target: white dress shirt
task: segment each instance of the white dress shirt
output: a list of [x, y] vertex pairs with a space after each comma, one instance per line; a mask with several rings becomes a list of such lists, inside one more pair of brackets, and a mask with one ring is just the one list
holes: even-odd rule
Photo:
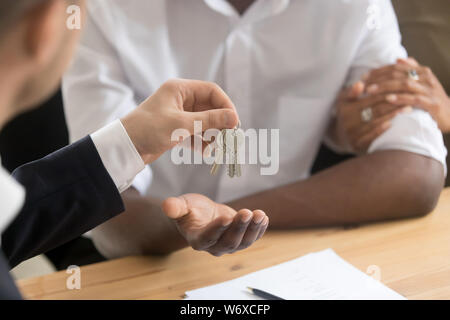
[[[261, 176], [259, 165], [244, 165], [239, 180], [228, 178], [223, 172], [217, 177], [211, 177], [207, 165], [174, 165], [170, 159], [170, 152], [164, 155], [136, 178], [134, 185], [143, 193], [159, 198], [190, 192], [202, 193], [218, 201], [227, 201], [307, 178], [319, 147], [332, 117], [335, 99], [342, 87], [356, 81], [368, 70], [395, 62], [398, 57], [406, 57], [393, 8], [389, 0], [257, 0], [241, 17], [226, 0], [127, 0], [90, 0], [88, 4], [88, 21], [82, 42], [71, 69], [64, 78], [63, 89], [66, 115], [72, 141], [127, 113], [155, 91], [166, 80], [176, 77], [214, 81], [224, 89], [235, 103], [244, 129], [249, 128], [280, 129], [280, 171], [274, 176]], [[390, 149], [405, 150], [437, 159], [445, 167], [446, 150], [440, 132], [428, 113], [416, 110], [410, 114], [398, 116], [393, 122], [392, 128], [374, 141], [368, 152]], [[378, 5], [377, 28], [373, 29], [369, 23], [371, 4]]]
[[22, 206], [24, 200], [25, 194], [24, 188], [13, 179], [10, 175], [4, 168], [0, 166], [0, 195], [1, 199], [0, 204], [0, 243], [1, 241], [1, 235], [6, 228], [14, 218]]
[[[145, 166], [143, 161], [130, 139], [126, 131], [119, 120], [118, 120], [92, 134], [91, 137], [95, 145], [103, 163], [119, 191], [121, 192], [128, 188], [136, 175], [143, 170]], [[24, 188], [10, 176], [10, 174], [0, 165], [0, 235], [9, 225], [20, 210], [23, 204], [25, 196]]]

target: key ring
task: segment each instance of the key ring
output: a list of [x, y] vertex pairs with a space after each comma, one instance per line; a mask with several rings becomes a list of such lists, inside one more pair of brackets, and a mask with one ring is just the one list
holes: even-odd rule
[[236, 136], [236, 132], [241, 128], [241, 123], [239, 119], [238, 122], [237, 126], [233, 129], [232, 130], [234, 131], [231, 133], [235, 136]]

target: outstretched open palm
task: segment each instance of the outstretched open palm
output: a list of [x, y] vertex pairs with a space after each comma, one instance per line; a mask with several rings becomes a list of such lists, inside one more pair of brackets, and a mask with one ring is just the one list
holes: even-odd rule
[[219, 204], [200, 194], [187, 194], [179, 197], [167, 199], [163, 204], [163, 209], [166, 214], [175, 221], [179, 231], [189, 244], [196, 250], [206, 251], [216, 256], [220, 256], [226, 253], [230, 253], [247, 248], [257, 240], [262, 237], [266, 230], [268, 225], [268, 218], [263, 211], [259, 210], [251, 211], [247, 209], [243, 209], [237, 212], [233, 209], [223, 204]]

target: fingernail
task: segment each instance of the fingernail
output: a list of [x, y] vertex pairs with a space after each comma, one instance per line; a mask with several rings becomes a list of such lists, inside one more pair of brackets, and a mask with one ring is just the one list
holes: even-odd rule
[[224, 123], [227, 128], [230, 127], [230, 124], [232, 120], [231, 112], [227, 111], [225, 111], [223, 115], [224, 119]]
[[397, 95], [393, 94], [390, 94], [386, 96], [386, 100], [390, 102], [394, 102], [397, 101]]
[[371, 94], [376, 93], [378, 90], [379, 86], [377, 84], [373, 84], [371, 85], [367, 88], [367, 92]]
[[260, 215], [256, 217], [255, 218], [253, 221], [255, 224], [259, 224], [264, 220], [265, 216], [261, 215]]
[[413, 110], [412, 106], [406, 106], [406, 107], [402, 109], [402, 113], [411, 113]]
[[269, 218], [267, 217], [265, 217], [265, 219], [263, 223], [262, 222], [262, 226], [264, 226], [264, 227], [268, 225], [269, 221]]
[[225, 228], [226, 227], [230, 226], [232, 224], [232, 220], [230, 221], [223, 222], [222, 226]]
[[247, 213], [246, 215], [241, 218], [241, 221], [244, 223], [248, 223], [252, 218], [252, 213]]
[[232, 111], [228, 111], [224, 113], [226, 127], [229, 128], [233, 128], [235, 125], [236, 120], [235, 122], [236, 117], [234, 112]]

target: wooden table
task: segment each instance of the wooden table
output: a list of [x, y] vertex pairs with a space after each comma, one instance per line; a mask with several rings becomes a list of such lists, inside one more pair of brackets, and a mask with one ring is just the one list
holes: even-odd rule
[[332, 248], [343, 258], [364, 272], [372, 265], [379, 266], [381, 273], [381, 281], [394, 290], [410, 299], [450, 299], [450, 189], [445, 189], [442, 194], [438, 206], [434, 212], [422, 218], [375, 224], [351, 229], [335, 228], [281, 232], [270, 232], [261, 240], [245, 251], [219, 258], [188, 249], [177, 252], [167, 257], [129, 257], [87, 266], [81, 268], [81, 290], [66, 290], [66, 280], [69, 275], [63, 271], [40, 277], [22, 280], [17, 283], [25, 297], [32, 299], [180, 299], [186, 291], [228, 280], [316, 251], [328, 248]]

